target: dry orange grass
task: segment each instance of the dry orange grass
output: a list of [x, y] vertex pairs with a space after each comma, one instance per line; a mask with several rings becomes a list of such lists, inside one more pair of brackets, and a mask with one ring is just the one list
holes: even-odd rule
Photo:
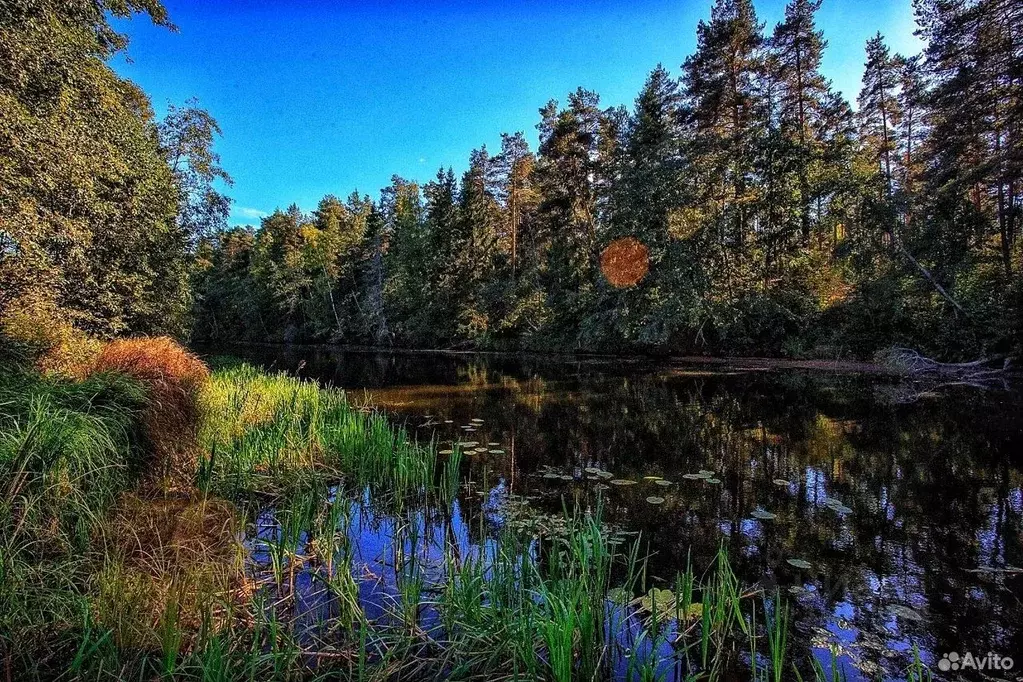
[[227, 502], [190, 495], [171, 495], [151, 498], [129, 493], [122, 497], [113, 511], [102, 538], [108, 552], [108, 560], [96, 577], [94, 605], [99, 622], [112, 629], [118, 642], [127, 646], [156, 647], [160, 645], [160, 630], [169, 613], [174, 615], [174, 625], [185, 633], [185, 639], [190, 640], [210, 615], [215, 621], [206, 623], [218, 628], [224, 621], [221, 605], [230, 600], [235, 591], [243, 587], [243, 549], [237, 538], [240, 522], [235, 508]]
[[143, 414], [143, 424], [152, 454], [149, 473], [164, 480], [172, 488], [190, 488], [193, 482], [197, 464], [198, 437], [201, 415], [199, 404], [199, 392], [209, 378], [209, 370], [201, 360], [169, 337], [115, 340], [105, 345], [93, 363], [92, 372], [118, 372], [136, 379], [148, 389], [149, 395], [148, 405]]

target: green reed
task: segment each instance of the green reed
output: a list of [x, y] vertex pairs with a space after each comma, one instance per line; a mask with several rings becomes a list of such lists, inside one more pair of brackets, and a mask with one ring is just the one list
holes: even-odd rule
[[[275, 528], [261, 543], [269, 558], [266, 566], [250, 566], [245, 596], [225, 592], [203, 613], [198, 631], [185, 605], [186, 585], [175, 583], [154, 627], [153, 639], [143, 646], [123, 646], [116, 631], [90, 605], [103, 602], [96, 594], [120, 595], [123, 558], [92, 542], [110, 504], [132, 484], [138, 408], [144, 399], [133, 386], [110, 377], [89, 385], [21, 382], [16, 390], [0, 382], [0, 484], [9, 494], [0, 500], [0, 643], [8, 652], [38, 633], [62, 633], [46, 647], [67, 653], [62, 661], [34, 667], [26, 653], [14, 665], [24, 679], [66, 676], [93, 679], [151, 679], [161, 675], [183, 680], [442, 679], [598, 680], [608, 678], [623, 659], [630, 679], [658, 681], [674, 668], [686, 680], [717, 680], [746, 666], [751, 680], [803, 678], [789, 657], [790, 611], [781, 597], [745, 592], [722, 546], [707, 572], [698, 574], [690, 562], [675, 577], [653, 590], [640, 537], [626, 540], [607, 526], [600, 497], [589, 513], [566, 504], [561, 514], [492, 530], [480, 516], [471, 545], [461, 547], [452, 530], [451, 507], [462, 491], [463, 454], [459, 448], [439, 463], [434, 445], [417, 443], [379, 414], [354, 408], [341, 391], [232, 363], [216, 371], [203, 397], [202, 453], [196, 479], [204, 504], [221, 498], [237, 504], [239, 521], [269, 509]], [[359, 597], [377, 567], [355, 566], [353, 512], [368, 499], [375, 515], [392, 523], [393, 588], [383, 617], [370, 619]], [[60, 528], [61, 560], [39, 562], [36, 545], [43, 522]], [[303, 618], [295, 588], [301, 574], [320, 610]], [[815, 657], [804, 665], [818, 682], [840, 682], [841, 668], [833, 657], [829, 680]], [[124, 597], [123, 620], [138, 619], [144, 594]], [[910, 682], [930, 680], [918, 655], [906, 676]], [[430, 558], [431, 538], [442, 538], [439, 557]]]
[[782, 682], [784, 675], [784, 666], [789, 634], [789, 606], [781, 600], [780, 594], [776, 590], [771, 609], [764, 609], [765, 621], [771, 667], [770, 669], [772, 682]]

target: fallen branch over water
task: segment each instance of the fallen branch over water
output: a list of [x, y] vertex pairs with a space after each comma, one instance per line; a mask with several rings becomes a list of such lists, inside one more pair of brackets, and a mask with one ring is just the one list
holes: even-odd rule
[[987, 358], [961, 363], [943, 363], [924, 356], [915, 350], [895, 347], [880, 353], [876, 361], [901, 373], [911, 375], [955, 379], [962, 383], [982, 383], [991, 379], [1000, 378], [1010, 369], [1011, 363], [1010, 358], [1002, 356]]

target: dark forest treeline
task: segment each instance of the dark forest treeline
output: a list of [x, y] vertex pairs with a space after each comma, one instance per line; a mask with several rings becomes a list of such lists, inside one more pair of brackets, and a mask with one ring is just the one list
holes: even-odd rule
[[[581, 89], [541, 109], [539, 150], [531, 151], [521, 134], [504, 135], [497, 154], [480, 147], [460, 180], [445, 170], [423, 186], [396, 176], [377, 202], [355, 194], [343, 202], [328, 195], [309, 216], [293, 208], [268, 216], [257, 230], [235, 229], [204, 245], [196, 335], [212, 339], [324, 341], [408, 346], [858, 355], [892, 344], [910, 344], [946, 357], [1010, 351], [1020, 342], [1020, 228], [1023, 153], [1023, 4], [1017, 0], [921, 0], [917, 5], [918, 27], [928, 46], [921, 56], [892, 55], [880, 34], [868, 42], [862, 86], [855, 113], [819, 70], [826, 41], [815, 25], [818, 0], [791, 0], [783, 21], [768, 34], [749, 0], [719, 0], [698, 30], [698, 50], [683, 63], [679, 79], [660, 66], [651, 73], [632, 110], [601, 107], [597, 94]], [[600, 254], [613, 240], [632, 235], [649, 249], [650, 272], [636, 287], [613, 287], [600, 268]]]
[[[651, 73], [632, 110], [602, 107], [597, 94], [581, 89], [540, 109], [539, 148], [532, 151], [522, 134], [503, 135], [500, 150], [476, 150], [462, 178], [445, 169], [426, 185], [395, 177], [379, 196], [327, 197], [308, 215], [293, 207], [264, 219], [258, 229], [224, 229], [228, 203], [213, 186], [226, 177], [212, 148], [217, 123], [195, 106], [172, 110], [166, 121], [155, 121], [146, 94], [114, 74], [105, 63], [125, 42], [107, 25], [107, 16], [146, 12], [158, 23], [170, 24], [157, 0], [26, 0], [0, 8], [0, 303], [3, 328], [48, 329], [38, 321], [64, 316], [92, 335], [171, 331], [205, 340], [306, 341], [433, 347], [862, 356], [892, 344], [911, 345], [943, 358], [1019, 352], [1023, 335], [1022, 249], [1017, 238], [1023, 199], [1023, 0], [917, 0], [917, 20], [927, 48], [917, 56], [892, 55], [880, 34], [869, 41], [856, 112], [819, 71], [826, 41], [815, 25], [816, 0], [791, 0], [783, 21], [768, 32], [748, 0], [719, 0], [698, 30], [697, 51], [683, 62], [679, 78], [660, 66]], [[649, 273], [634, 286], [614, 286], [600, 264], [608, 245], [631, 236], [649, 257]]]

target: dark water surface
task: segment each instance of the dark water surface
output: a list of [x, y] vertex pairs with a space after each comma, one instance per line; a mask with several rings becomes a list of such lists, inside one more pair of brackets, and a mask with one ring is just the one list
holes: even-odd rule
[[[828, 669], [832, 647], [848, 679], [902, 679], [914, 645], [934, 668], [946, 652], [1007, 655], [1018, 661], [1012, 672], [964, 673], [963, 679], [1017, 679], [1023, 672], [1023, 402], [1019, 390], [913, 386], [885, 377], [807, 371], [730, 369], [635, 361], [370, 353], [304, 348], [229, 348], [232, 354], [346, 389], [355, 401], [380, 407], [424, 441], [477, 441], [489, 451], [471, 456], [465, 470], [481, 494], [467, 495], [460, 507], [464, 527], [487, 514], [487, 499], [508, 493], [538, 497], [536, 504], [556, 511], [565, 501], [592, 502], [601, 487], [609, 522], [641, 534], [651, 553], [651, 575], [670, 579], [691, 560], [695, 567], [709, 566], [722, 543], [743, 583], [781, 589], [794, 603], [794, 655], [815, 654]], [[630, 486], [609, 486], [584, 472], [589, 467], [639, 482]], [[713, 470], [710, 480], [683, 476]], [[790, 558], [809, 562], [809, 569], [791, 565]], [[670, 486], [643, 479], [648, 476], [664, 478]], [[648, 496], [664, 497], [664, 504], [647, 503]], [[474, 432], [462, 429], [480, 419]]]

